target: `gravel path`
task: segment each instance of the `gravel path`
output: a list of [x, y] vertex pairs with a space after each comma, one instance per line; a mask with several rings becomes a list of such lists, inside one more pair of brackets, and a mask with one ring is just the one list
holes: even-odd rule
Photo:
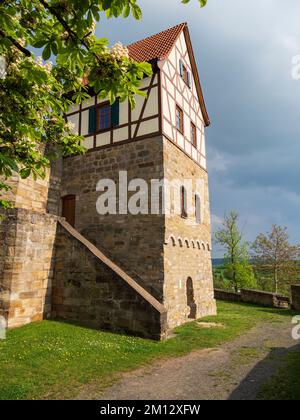
[[183, 357], [169, 359], [156, 362], [150, 366], [122, 375], [122, 379], [106, 390], [100, 395], [91, 395], [87, 388], [78, 397], [79, 399], [122, 400], [132, 399], [137, 400], [141, 399], [166, 400], [186, 400], [190, 399], [201, 400], [252, 400], [256, 398], [257, 393], [264, 382], [271, 377], [283, 356], [294, 348], [300, 348], [300, 343], [294, 341], [291, 337], [291, 321], [288, 316], [282, 323], [267, 323], [259, 325], [240, 337], [215, 349], [210, 349], [195, 351]]

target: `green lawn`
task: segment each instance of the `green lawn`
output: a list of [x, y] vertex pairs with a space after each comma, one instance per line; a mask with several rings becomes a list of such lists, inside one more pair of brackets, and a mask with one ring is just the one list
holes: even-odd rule
[[149, 340], [94, 330], [60, 322], [46, 321], [36, 323], [9, 331], [7, 340], [0, 341], [0, 399], [70, 398], [76, 395], [83, 384], [92, 383], [98, 391], [109, 385], [117, 374], [123, 371], [130, 370], [149, 362], [156, 358], [183, 355], [195, 349], [216, 347], [225, 341], [233, 339], [261, 321], [279, 322], [282, 317], [292, 315], [289, 311], [278, 310], [248, 305], [223, 302], [218, 302], [218, 316], [206, 318], [223, 324], [227, 328], [221, 329], [200, 329], [195, 322], [189, 323], [177, 329], [175, 337], [164, 342], [156, 342]]
[[285, 356], [282, 365], [278, 370], [277, 374], [274, 375], [262, 388], [258, 396], [258, 399], [267, 400], [300, 400], [300, 350], [295, 350]]

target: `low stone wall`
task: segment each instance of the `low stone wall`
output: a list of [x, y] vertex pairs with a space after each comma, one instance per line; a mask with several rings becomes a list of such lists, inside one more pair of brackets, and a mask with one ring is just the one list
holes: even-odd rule
[[[132, 279], [127, 276], [86, 239], [64, 222], [62, 225], [58, 225], [55, 254], [55, 264], [52, 299], [52, 317], [80, 323], [80, 324], [96, 328], [128, 333], [154, 339], [160, 339], [165, 338], [168, 330], [166, 322], [167, 314], [162, 305]], [[109, 267], [114, 265], [115, 269]]]
[[55, 216], [18, 208], [14, 208], [6, 212], [0, 223], [0, 314], [8, 320], [8, 327], [15, 327], [39, 320], [51, 314], [51, 280], [52, 272], [51, 268], [57, 220]]
[[290, 308], [290, 299], [284, 296], [281, 296], [277, 294], [263, 291], [252, 290], [248, 289], [241, 289], [241, 299], [243, 302], [256, 304], [264, 306], [279, 308]]
[[265, 306], [279, 308], [289, 308], [291, 303], [289, 297], [281, 296], [277, 294], [268, 292], [246, 289], [241, 289], [240, 293], [236, 293], [224, 290], [219, 289], [215, 289], [215, 298], [217, 299], [229, 301], [238, 302], [250, 303]]
[[292, 302], [292, 306], [294, 310], [299, 311], [300, 311], [300, 285], [293, 285], [291, 286]]
[[214, 295], [215, 299], [224, 300], [226, 301], [239, 302], [241, 301], [241, 297], [240, 293], [237, 293], [224, 290], [220, 289], [214, 289]]

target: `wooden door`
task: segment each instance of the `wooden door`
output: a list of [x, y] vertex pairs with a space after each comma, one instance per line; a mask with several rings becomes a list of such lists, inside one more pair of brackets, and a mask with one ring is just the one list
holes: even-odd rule
[[69, 224], [74, 227], [75, 225], [75, 212], [76, 196], [74, 195], [69, 195], [62, 198], [62, 217], [64, 217]]

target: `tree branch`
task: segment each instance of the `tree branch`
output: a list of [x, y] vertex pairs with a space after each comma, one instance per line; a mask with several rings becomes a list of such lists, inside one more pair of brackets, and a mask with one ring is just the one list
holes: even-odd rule
[[7, 35], [1, 30], [0, 31], [0, 35], [4, 38], [8, 39], [12, 44], [24, 54], [28, 57], [32, 56], [31, 55], [31, 52], [25, 48], [17, 41], [12, 37]]
[[[87, 44], [84, 39], [80, 39], [76, 33], [76, 32], [72, 30], [68, 24], [57, 11], [55, 8], [49, 5], [46, 0], [39, 0], [39, 1], [43, 6], [43, 7], [51, 13], [59, 22], [63, 27], [69, 34], [71, 36], [78, 41], [88, 50], [89, 50], [89, 46]], [[95, 53], [94, 55], [98, 60], [98, 57]]]

